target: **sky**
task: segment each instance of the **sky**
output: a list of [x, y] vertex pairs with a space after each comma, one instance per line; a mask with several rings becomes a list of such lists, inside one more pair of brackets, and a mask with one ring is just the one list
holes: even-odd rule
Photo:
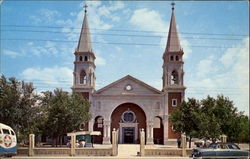
[[[96, 86], [97, 90], [125, 76], [130, 75], [162, 91], [162, 67], [163, 63], [162, 56], [165, 50], [168, 31], [171, 15], [171, 1], [45, 1], [5, 1], [1, 3], [1, 41], [0, 72], [7, 77], [15, 77], [19, 80], [23, 80], [27, 82], [33, 82], [37, 92], [61, 88], [66, 91], [70, 91], [73, 84], [74, 53], [80, 33], [84, 12], [83, 5], [88, 4], [87, 10], [93, 50], [96, 56]], [[175, 16], [181, 44], [184, 51], [184, 84], [187, 88], [185, 98], [203, 99], [209, 95], [213, 97], [222, 94], [232, 100], [239, 110], [249, 114], [249, 2], [245, 1], [175, 1]]]

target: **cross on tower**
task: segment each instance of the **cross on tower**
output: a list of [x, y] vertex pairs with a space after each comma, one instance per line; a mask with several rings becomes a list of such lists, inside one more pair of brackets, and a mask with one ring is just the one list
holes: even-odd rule
[[173, 2], [171, 4], [172, 6], [172, 10], [174, 10], [174, 7], [175, 3]]
[[87, 13], [87, 7], [89, 7], [85, 4], [83, 7], [85, 8], [85, 13]]

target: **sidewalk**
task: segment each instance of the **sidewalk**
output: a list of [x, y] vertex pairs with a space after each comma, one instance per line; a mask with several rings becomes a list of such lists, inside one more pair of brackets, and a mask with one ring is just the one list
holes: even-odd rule
[[73, 157], [67, 156], [51, 156], [53, 157], [45, 156], [37, 156], [33, 157], [23, 156], [16, 156], [11, 158], [18, 159], [126, 159], [130, 158], [129, 159], [133, 158], [138, 159], [189, 159], [189, 157], [165, 157], [167, 156], [163, 157], [155, 156], [146, 157], [142, 157], [136, 156], [138, 157], [133, 156], [125, 157], [113, 156], [115, 157], [111, 156], [102, 156], [104, 157], [96, 156], [90, 156], [92, 157], [82, 156]]

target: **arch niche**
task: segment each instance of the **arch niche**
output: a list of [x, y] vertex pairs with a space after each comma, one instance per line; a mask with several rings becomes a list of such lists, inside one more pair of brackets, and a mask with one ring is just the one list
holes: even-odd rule
[[102, 144], [103, 138], [103, 117], [101, 116], [97, 116], [94, 121], [94, 123], [93, 130], [96, 131], [100, 131], [101, 133], [101, 135], [99, 136], [94, 136], [94, 143]]
[[133, 103], [124, 103], [115, 108], [111, 115], [111, 130], [115, 129], [119, 129], [119, 143], [130, 144], [134, 144], [139, 143], [140, 130], [143, 128], [145, 131], [146, 133], [146, 117], [145, 113], [140, 106], [137, 105]]
[[154, 137], [153, 135], [154, 140], [154, 144], [163, 144], [163, 136], [164, 138], [163, 133], [163, 127], [162, 118], [158, 116], [157, 115], [154, 119], [154, 126], [153, 133]]

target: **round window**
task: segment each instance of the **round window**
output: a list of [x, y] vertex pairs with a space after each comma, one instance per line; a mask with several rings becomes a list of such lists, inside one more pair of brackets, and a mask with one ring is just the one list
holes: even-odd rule
[[123, 117], [122, 117], [124, 122], [134, 122], [135, 120], [135, 116], [133, 112], [131, 111], [127, 111], [123, 113]]

